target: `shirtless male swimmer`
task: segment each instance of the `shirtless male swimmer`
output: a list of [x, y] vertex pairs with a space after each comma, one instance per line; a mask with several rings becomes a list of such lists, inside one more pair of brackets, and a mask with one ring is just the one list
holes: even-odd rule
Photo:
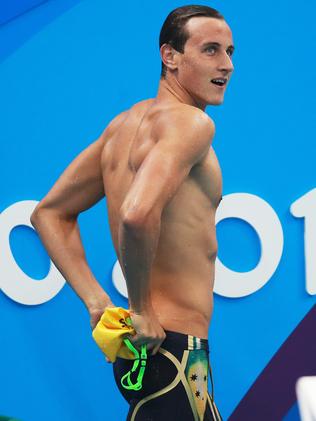
[[113, 243], [126, 280], [132, 322], [137, 334], [131, 340], [138, 350], [144, 342], [150, 351], [142, 389], [137, 391], [123, 389], [119, 380], [131, 367], [132, 361], [118, 358], [113, 365], [115, 379], [121, 392], [130, 405], [127, 420], [144, 421], [192, 421], [221, 420], [212, 395], [207, 390], [209, 362], [208, 334], [213, 305], [214, 266], [217, 250], [215, 226], [215, 213], [222, 196], [221, 170], [211, 145], [214, 134], [214, 123], [204, 110], [208, 104], [217, 105], [222, 103], [226, 87], [233, 70], [231, 58], [234, 49], [231, 30], [220, 13], [210, 7], [194, 5], [177, 8], [168, 15], [162, 27], [160, 35], [160, 49], [162, 62], [162, 74], [156, 98], [142, 101], [115, 117], [98, 139], [80, 154], [69, 166], [30, 217], [34, 226], [54, 263], [87, 307], [93, 329], [107, 306], [114, 306], [110, 298], [96, 280], [88, 266], [79, 232], [78, 215], [106, 196], [109, 221]]

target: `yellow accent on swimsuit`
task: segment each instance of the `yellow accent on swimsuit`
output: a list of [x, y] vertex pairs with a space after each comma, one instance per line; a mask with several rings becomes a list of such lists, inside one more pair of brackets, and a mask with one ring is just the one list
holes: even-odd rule
[[94, 339], [104, 354], [108, 357], [111, 362], [115, 362], [117, 357], [134, 360], [135, 357], [132, 351], [128, 349], [123, 340], [127, 337], [136, 333], [132, 325], [129, 311], [120, 307], [109, 307], [104, 312], [92, 333]]

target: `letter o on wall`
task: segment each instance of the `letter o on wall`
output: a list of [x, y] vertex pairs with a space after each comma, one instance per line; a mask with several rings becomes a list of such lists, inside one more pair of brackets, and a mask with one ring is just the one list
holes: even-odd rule
[[21, 201], [13, 204], [3, 211], [0, 215], [0, 287], [4, 293], [13, 300], [19, 303], [29, 305], [41, 304], [53, 298], [61, 289], [65, 285], [65, 280], [51, 261], [49, 272], [45, 278], [39, 281], [33, 279], [24, 273], [17, 264], [11, 251], [9, 240], [10, 233], [13, 228], [19, 225], [24, 225], [33, 228], [30, 222], [30, 216], [38, 202], [36, 201]]
[[235, 193], [224, 196], [216, 214], [216, 224], [227, 218], [238, 218], [243, 220], [250, 224], [257, 233], [260, 240], [261, 248], [261, 256], [257, 265], [253, 270], [246, 272], [238, 272], [228, 269], [217, 257], [215, 269], [215, 277], [214, 292], [222, 296], [234, 298], [246, 296], [255, 292], [264, 286], [272, 276], [277, 268], [281, 258], [283, 250], [283, 232], [281, 224], [277, 215], [271, 206], [265, 201], [258, 196], [246, 193]]
[[128, 293], [125, 278], [120, 265], [119, 261], [117, 260], [114, 265], [113, 267], [112, 274], [112, 280], [114, 285], [118, 292], [126, 298], [128, 297]]

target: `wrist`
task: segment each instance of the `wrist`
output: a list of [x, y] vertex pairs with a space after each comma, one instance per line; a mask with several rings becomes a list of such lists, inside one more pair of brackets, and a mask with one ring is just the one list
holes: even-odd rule
[[153, 313], [153, 311], [154, 311], [152, 306], [151, 303], [147, 303], [140, 306], [130, 306], [129, 310], [131, 315], [144, 315]]
[[91, 298], [85, 303], [88, 311], [91, 313], [92, 312], [103, 310], [107, 307], [110, 306], [114, 306], [110, 298], [110, 297], [105, 294], [106, 295]]

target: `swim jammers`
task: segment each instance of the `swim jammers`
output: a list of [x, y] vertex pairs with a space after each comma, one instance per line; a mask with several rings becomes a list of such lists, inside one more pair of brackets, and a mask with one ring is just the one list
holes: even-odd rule
[[[117, 358], [113, 366], [115, 381], [121, 393], [130, 406], [126, 421], [223, 421], [214, 402], [212, 376], [209, 358], [209, 349], [208, 340], [172, 331], [165, 331], [166, 337], [157, 354], [153, 356], [148, 355], [147, 365], [143, 379], [143, 386], [141, 390], [126, 390], [121, 385], [121, 377], [132, 369], [133, 361], [121, 358]], [[208, 374], [209, 370], [212, 387], [212, 395], [208, 391]]]

